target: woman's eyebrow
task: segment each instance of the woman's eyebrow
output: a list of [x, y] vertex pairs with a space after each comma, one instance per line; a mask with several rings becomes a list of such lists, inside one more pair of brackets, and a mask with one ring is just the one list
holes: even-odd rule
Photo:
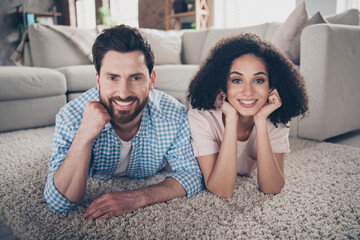
[[258, 72], [254, 74], [255, 76], [260, 75], [266, 75], [267, 77], [267, 73], [263, 72]]
[[235, 71], [231, 72], [229, 75], [233, 74], [237, 74], [238, 75], [243, 76], [243, 74], [239, 72]]
[[[232, 72], [228, 75], [234, 74], [242, 76], [245, 76], [243, 74], [237, 71], [234, 71]], [[260, 72], [255, 73], [254, 76], [263, 75], [267, 76], [267, 73], [263, 72], [260, 71]]]

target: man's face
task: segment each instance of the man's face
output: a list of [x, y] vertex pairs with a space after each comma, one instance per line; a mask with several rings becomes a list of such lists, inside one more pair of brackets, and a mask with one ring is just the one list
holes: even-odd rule
[[149, 77], [149, 72], [145, 60], [144, 54], [140, 51], [136, 51], [124, 53], [113, 51], [108, 51], [104, 56], [99, 74], [97, 72], [97, 86], [99, 91], [100, 101], [107, 109], [112, 118], [112, 122], [118, 124], [118, 125], [128, 123], [132, 121], [140, 121], [142, 111], [147, 103], [150, 90], [154, 89], [155, 79], [155, 75], [154, 71]]

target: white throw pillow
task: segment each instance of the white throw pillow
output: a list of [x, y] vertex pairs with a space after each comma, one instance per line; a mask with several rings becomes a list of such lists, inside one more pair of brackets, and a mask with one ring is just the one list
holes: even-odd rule
[[149, 42], [154, 53], [155, 57], [155, 64], [159, 65], [164, 64], [181, 64], [182, 36], [183, 32], [174, 30], [167, 31], [152, 29], [140, 28], [141, 32], [142, 32]]
[[287, 54], [288, 51], [292, 43], [298, 34], [300, 32], [301, 32], [308, 20], [309, 19], [308, 14], [306, 9], [305, 0], [304, 2], [297, 6], [289, 16], [284, 23], [282, 23], [276, 32], [272, 40], [272, 43], [277, 47], [284, 53]]

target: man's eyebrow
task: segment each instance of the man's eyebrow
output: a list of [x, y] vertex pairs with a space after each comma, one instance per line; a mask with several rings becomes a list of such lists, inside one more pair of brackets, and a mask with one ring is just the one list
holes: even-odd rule
[[105, 76], [106, 75], [114, 76], [117, 77], [121, 75], [109, 72], [105, 72]]
[[145, 75], [144, 74], [140, 72], [139, 73], [135, 73], [130, 75], [130, 77], [141, 76]]

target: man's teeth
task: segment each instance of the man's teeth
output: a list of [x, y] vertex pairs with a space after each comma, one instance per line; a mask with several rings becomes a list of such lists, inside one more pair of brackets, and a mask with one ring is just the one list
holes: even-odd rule
[[115, 100], [116, 103], [121, 106], [126, 106], [130, 105], [133, 101], [125, 102], [121, 101], [117, 101]]
[[245, 104], [251, 104], [255, 102], [257, 100], [241, 100], [239, 101]]

